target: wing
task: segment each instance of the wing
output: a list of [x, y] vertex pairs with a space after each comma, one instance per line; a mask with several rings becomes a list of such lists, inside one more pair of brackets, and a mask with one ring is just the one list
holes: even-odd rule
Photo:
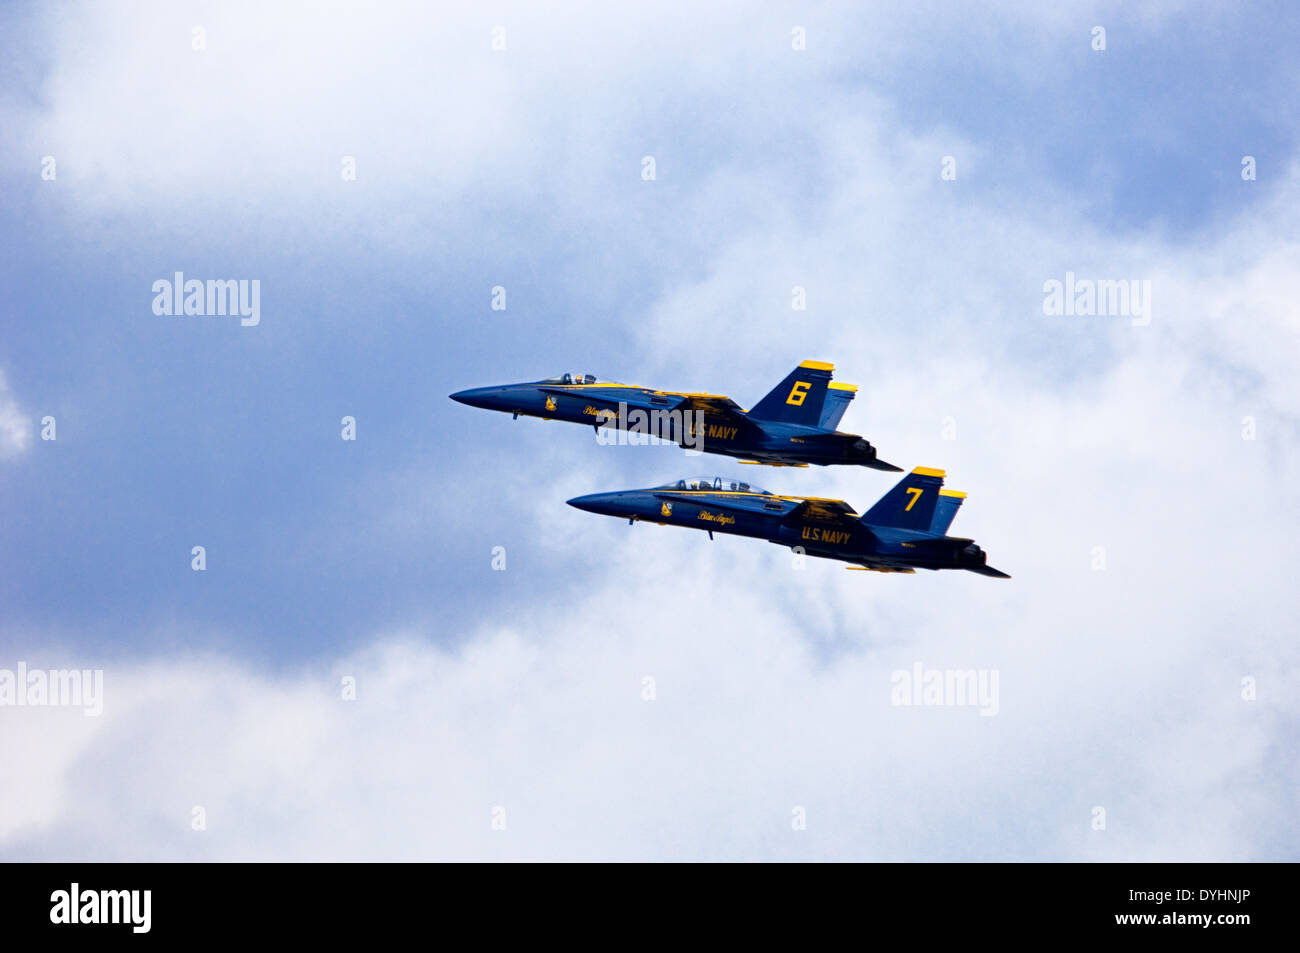
[[734, 400], [724, 395], [695, 394], [674, 395], [682, 399], [681, 409], [685, 412], [701, 413], [711, 426], [735, 427], [738, 433], [746, 435], [756, 435], [762, 432], [761, 428], [753, 422]]
[[845, 521], [855, 521], [859, 520], [859, 515], [843, 500], [819, 498], [794, 498], [802, 501], [790, 512], [789, 519], [808, 519], [832, 521], [838, 522]]
[[681, 397], [685, 405], [684, 409], [699, 410], [711, 415], [722, 416], [743, 416], [743, 411], [735, 401], [724, 395], [698, 394], [675, 394], [671, 396]]

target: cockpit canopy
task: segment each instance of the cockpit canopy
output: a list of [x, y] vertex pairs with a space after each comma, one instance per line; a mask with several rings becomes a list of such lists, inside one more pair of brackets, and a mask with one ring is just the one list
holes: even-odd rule
[[771, 492], [748, 483], [718, 477], [686, 478], [664, 484], [654, 489], [692, 491], [731, 492], [744, 492], [768, 495], [773, 495]]
[[552, 384], [593, 384], [597, 382], [596, 376], [590, 374], [574, 373], [565, 373], [561, 375], [546, 379], [541, 383]]

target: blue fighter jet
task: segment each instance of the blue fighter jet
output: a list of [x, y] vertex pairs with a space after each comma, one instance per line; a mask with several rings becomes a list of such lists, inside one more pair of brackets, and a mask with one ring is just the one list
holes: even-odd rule
[[739, 458], [744, 463], [789, 466], [848, 464], [901, 473], [901, 468], [879, 460], [872, 445], [860, 436], [835, 429], [858, 388], [832, 381], [833, 364], [806, 360], [748, 412], [724, 395], [667, 391], [600, 380], [589, 374], [566, 374], [541, 381], [471, 389], [452, 394], [451, 399], [472, 406], [509, 413], [588, 424], [597, 428], [612, 427], [666, 439], [688, 448]]
[[842, 500], [776, 495], [747, 483], [716, 478], [684, 479], [649, 489], [587, 495], [568, 500], [569, 505], [590, 512], [628, 519], [630, 524], [640, 520], [707, 530], [758, 538], [792, 548], [801, 547], [805, 554], [856, 564], [846, 568], [895, 573], [913, 573], [915, 569], [962, 569], [992, 577], [1011, 578], [1006, 574], [987, 565], [985, 553], [972, 540], [945, 535], [966, 494], [942, 488], [945, 471], [919, 467], [913, 470], [862, 516]]

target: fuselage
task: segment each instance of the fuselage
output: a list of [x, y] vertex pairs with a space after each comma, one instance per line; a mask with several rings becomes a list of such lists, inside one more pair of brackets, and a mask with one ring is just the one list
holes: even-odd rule
[[818, 506], [801, 506], [808, 498], [778, 496], [740, 483], [715, 481], [706, 489], [703, 481], [684, 480], [676, 486], [593, 494], [569, 500], [569, 504], [590, 512], [622, 518], [757, 538], [800, 550], [809, 555], [839, 560], [885, 571], [907, 571], [912, 568], [970, 568], [980, 572], [985, 563], [985, 554], [970, 540], [865, 524], [856, 513], [818, 513]]
[[893, 472], [899, 468], [879, 460], [872, 445], [858, 435], [779, 421], [757, 420], [736, 407], [723, 413], [710, 413], [709, 402], [728, 399], [706, 394], [681, 394], [610, 382], [570, 383], [537, 382], [471, 389], [450, 395], [456, 401], [480, 408], [550, 420], [558, 420], [651, 435], [674, 442], [684, 448], [776, 465], [860, 465]]

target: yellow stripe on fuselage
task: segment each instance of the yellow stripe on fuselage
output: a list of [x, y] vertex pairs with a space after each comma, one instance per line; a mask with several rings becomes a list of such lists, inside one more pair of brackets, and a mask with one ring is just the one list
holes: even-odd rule
[[676, 396], [690, 398], [715, 399], [729, 400], [728, 395], [722, 395], [699, 392], [677, 392], [653, 389], [639, 385], [597, 382], [592, 384], [551, 384], [545, 386], [553, 388], [584, 389], [598, 389], [617, 388], [638, 389], [657, 396]]
[[845, 501], [838, 499], [790, 496], [750, 491], [736, 491], [712, 489], [708, 490], [685, 490], [672, 488], [655, 489], [649, 492], [670, 493], [682, 495], [708, 494], [715, 495], [731, 495], [760, 497], [766, 499], [776, 499], [788, 501], [809, 502], [842, 503], [847, 506]]
[[[711, 495], [756, 497], [767, 500], [778, 500], [790, 502], [836, 503], [848, 506], [843, 500], [827, 498], [801, 497], [758, 493], [750, 491], [706, 490], [690, 490], [664, 489], [651, 492], [671, 494], [682, 496], [699, 495]], [[850, 518], [859, 518], [859, 514], [850, 510], [842, 513], [837, 512], [832, 515]]]

